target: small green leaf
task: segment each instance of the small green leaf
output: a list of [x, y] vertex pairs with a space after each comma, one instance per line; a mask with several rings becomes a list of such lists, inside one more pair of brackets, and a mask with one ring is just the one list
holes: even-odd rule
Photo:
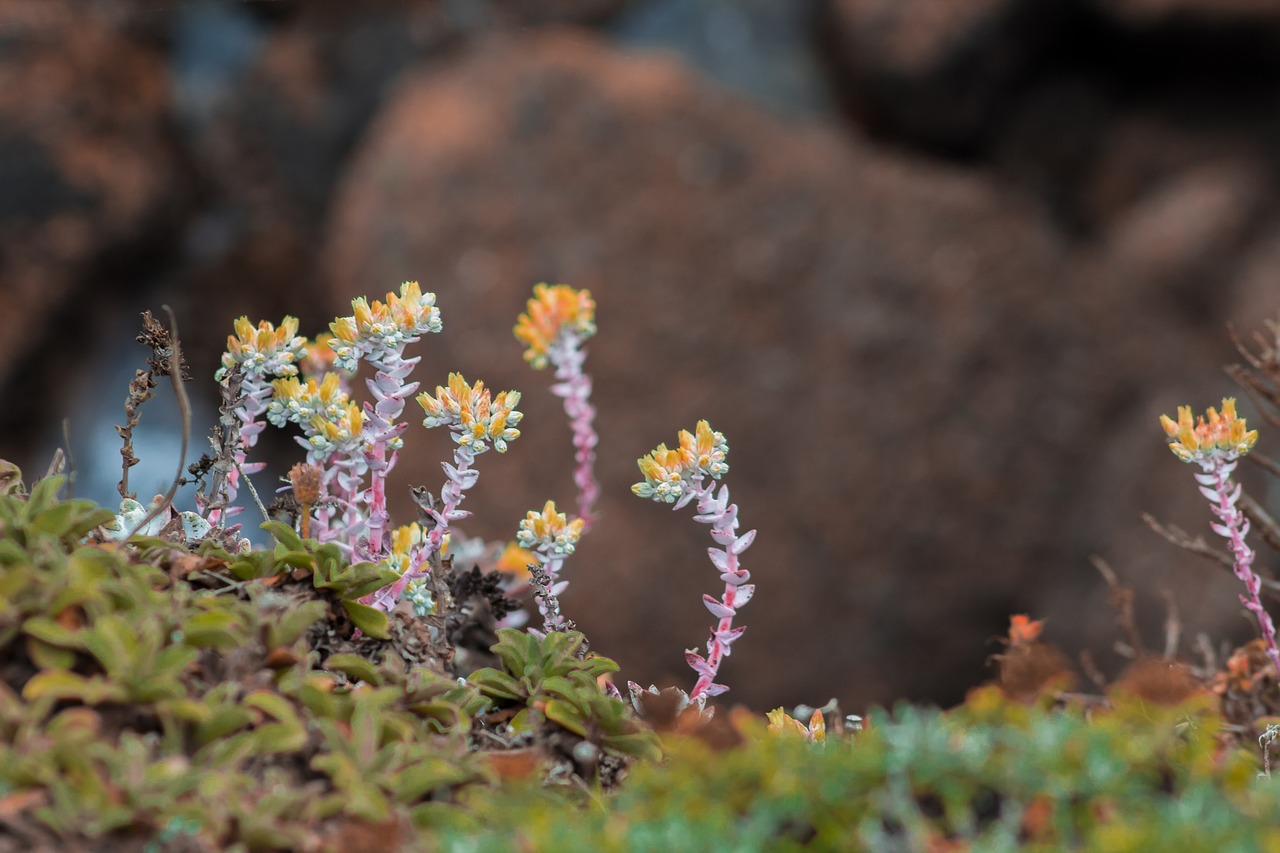
[[245, 640], [245, 627], [243, 621], [236, 613], [226, 610], [211, 610], [189, 617], [182, 627], [183, 641], [186, 645], [196, 648], [230, 648], [238, 645]]
[[357, 655], [349, 654], [336, 654], [331, 656], [324, 662], [324, 668], [330, 670], [343, 673], [351, 680], [364, 682], [374, 686], [379, 686], [382, 682], [377, 667], [370, 661]]
[[248, 709], [234, 705], [221, 705], [212, 709], [206, 719], [198, 725], [195, 734], [196, 742], [202, 746], [223, 738], [249, 725], [252, 721], [252, 715]]
[[386, 613], [373, 607], [354, 601], [344, 599], [340, 602], [354, 625], [365, 634], [376, 639], [384, 639], [388, 638], [389, 620]]
[[46, 697], [57, 699], [76, 699], [91, 705], [107, 701], [122, 701], [126, 698], [120, 686], [108, 682], [100, 676], [88, 678], [63, 670], [49, 670], [37, 674], [24, 685], [22, 692], [23, 698], [30, 702]]
[[28, 655], [33, 663], [42, 670], [71, 670], [75, 663], [75, 654], [73, 650], [52, 645], [33, 637], [28, 637], [26, 647]]
[[278, 622], [270, 626], [270, 641], [272, 646], [289, 645], [296, 641], [312, 625], [323, 618], [327, 611], [327, 603], [320, 601], [308, 601], [281, 614]]
[[517, 702], [523, 702], [527, 700], [528, 696], [519, 683], [508, 674], [492, 668], [482, 668], [472, 673], [468, 678], [468, 682], [478, 689], [485, 695], [494, 699]]
[[588, 736], [586, 721], [579, 709], [562, 700], [552, 699], [545, 704], [544, 712], [547, 718], [568, 730], [584, 738]]
[[306, 551], [304, 542], [291, 526], [279, 521], [266, 521], [259, 527], [268, 533], [287, 551]]
[[26, 620], [23, 624], [23, 631], [29, 636], [37, 639], [49, 645], [67, 649], [81, 649], [80, 631], [72, 631], [54, 620], [41, 616], [35, 616]]

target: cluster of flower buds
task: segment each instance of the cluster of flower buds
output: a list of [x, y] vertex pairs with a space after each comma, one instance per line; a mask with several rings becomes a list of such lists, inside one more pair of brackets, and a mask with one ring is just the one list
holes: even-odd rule
[[1221, 413], [1209, 406], [1205, 416], [1194, 419], [1190, 405], [1178, 407], [1178, 418], [1177, 422], [1165, 415], [1161, 415], [1161, 423], [1170, 440], [1169, 447], [1182, 461], [1195, 463], [1207, 469], [1219, 462], [1230, 462], [1248, 453], [1257, 441], [1258, 433], [1247, 429], [1246, 421], [1238, 417], [1234, 398], [1224, 398]]
[[287, 315], [278, 328], [264, 320], [255, 328], [244, 315], [234, 322], [234, 334], [228, 337], [227, 348], [221, 359], [221, 367], [215, 374], [215, 379], [221, 383], [237, 365], [248, 381], [291, 376], [298, 374], [297, 364], [305, 355], [306, 339], [297, 335], [299, 320]]
[[363, 358], [381, 370], [386, 362], [397, 360], [407, 344], [415, 342], [425, 333], [439, 333], [442, 329], [441, 313], [435, 306], [435, 293], [422, 293], [418, 282], [404, 282], [399, 294], [387, 293], [386, 302], [375, 300], [370, 304], [364, 297], [353, 299], [353, 315], [335, 319], [330, 326], [333, 337], [329, 342], [335, 355], [334, 364], [341, 370], [354, 371], [359, 360]]
[[678, 510], [699, 495], [697, 486], [705, 476], [718, 480], [730, 470], [726, 460], [729, 448], [723, 434], [712, 430], [706, 420], [700, 420], [696, 427], [696, 433], [680, 430], [678, 448], [670, 449], [663, 443], [637, 462], [645, 480], [632, 486], [633, 493], [640, 497], [664, 503], [673, 503]]
[[514, 408], [522, 397], [518, 391], [504, 391], [493, 397], [481, 381], [477, 381], [474, 386], [468, 384], [460, 373], [450, 373], [447, 387], [438, 386], [434, 396], [423, 391], [416, 399], [427, 414], [422, 423], [427, 428], [446, 426], [453, 432], [454, 441], [478, 455], [486, 451], [490, 442], [499, 453], [506, 452], [509, 443], [519, 437], [520, 433], [516, 427], [524, 416]]
[[266, 414], [267, 420], [280, 428], [291, 422], [302, 427], [305, 437], [299, 437], [299, 442], [313, 452], [314, 461], [323, 461], [336, 451], [342, 449], [349, 450], [359, 441], [366, 416], [342, 388], [339, 374], [331, 371], [319, 382], [312, 376], [303, 381], [295, 377], [279, 379], [272, 383], [274, 395]]
[[514, 330], [515, 337], [525, 345], [524, 358], [537, 370], [547, 366], [556, 347], [571, 339], [579, 344], [594, 335], [597, 330], [595, 322], [595, 303], [588, 290], [580, 290], [564, 285], [537, 284], [534, 289], [534, 297], [528, 301], [526, 312], [520, 315]]
[[537, 552], [549, 558], [563, 558], [573, 554], [582, 532], [583, 524], [581, 519], [568, 520], [565, 513], [557, 512], [555, 502], [547, 501], [541, 512], [529, 511], [524, 519], [520, 522], [516, 541], [521, 548]]

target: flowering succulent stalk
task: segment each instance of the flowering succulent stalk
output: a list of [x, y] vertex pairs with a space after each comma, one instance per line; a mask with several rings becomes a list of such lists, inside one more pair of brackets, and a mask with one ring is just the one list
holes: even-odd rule
[[[240, 471], [249, 474], [261, 470], [263, 463], [245, 464], [247, 451], [254, 446], [265, 424], [259, 419], [268, 408], [275, 378], [297, 376], [298, 370], [296, 363], [302, 358], [306, 340], [297, 335], [298, 319], [287, 315], [278, 328], [263, 320], [256, 328], [243, 316], [234, 322], [235, 334], [228, 337], [228, 347], [222, 358], [222, 365], [215, 375], [217, 382], [227, 382], [231, 373], [238, 368], [242, 376], [241, 401], [234, 411], [240, 422], [238, 447], [234, 456], [235, 467], [225, 473], [225, 505], [234, 500]], [[229, 507], [224, 510], [216, 508], [206, 510], [210, 522], [216, 525], [222, 517], [233, 515], [239, 508]], [[219, 498], [215, 495], [211, 500], [216, 504]]]
[[548, 578], [547, 588], [549, 596], [536, 598], [543, 618], [546, 632], [565, 630], [565, 620], [554, 605], [555, 600], [566, 588], [568, 582], [557, 578], [566, 557], [573, 553], [585, 526], [585, 519], [579, 518], [569, 521], [565, 513], [558, 513], [554, 501], [547, 501], [541, 513], [529, 510], [525, 519], [520, 522], [516, 540], [520, 547], [534, 552]]
[[[267, 410], [267, 420], [278, 427], [294, 422], [304, 433], [296, 439], [307, 451], [307, 464], [321, 468], [320, 493], [310, 505], [318, 506], [314, 534], [318, 541], [328, 541], [341, 537], [337, 543], [350, 555], [354, 555], [358, 537], [366, 530], [359, 500], [367, 467], [364, 456], [362, 435], [366, 416], [343, 388], [338, 372], [328, 372], [319, 380], [310, 376], [303, 381], [293, 377], [277, 380], [273, 384], [274, 396]], [[340, 513], [340, 524], [332, 524], [334, 512]]]
[[460, 373], [450, 373], [447, 387], [438, 386], [434, 396], [423, 392], [416, 398], [426, 413], [423, 423], [425, 428], [449, 427], [456, 445], [453, 463], [441, 463], [447, 479], [441, 493], [439, 506], [424, 508], [435, 523], [426, 536], [426, 547], [419, 552], [419, 560], [403, 572], [399, 580], [374, 594], [372, 604], [383, 609], [390, 609], [409, 585], [425, 576], [429, 560], [441, 551], [452, 522], [467, 517], [470, 513], [459, 508], [467, 490], [477, 482], [479, 472], [472, 467], [476, 457], [492, 448], [503, 454], [520, 433], [516, 427], [524, 415], [514, 409], [521, 397], [518, 391], [501, 392], [495, 396], [479, 380], [472, 387]]
[[1220, 520], [1210, 526], [1230, 543], [1235, 574], [1245, 585], [1247, 595], [1240, 595], [1241, 603], [1257, 617], [1268, 657], [1280, 679], [1280, 652], [1277, 648], [1275, 627], [1271, 618], [1262, 605], [1260, 596], [1261, 580], [1252, 567], [1255, 554], [1245, 540], [1251, 524], [1237, 504], [1242, 487], [1231, 478], [1239, 459], [1250, 451], [1257, 441], [1257, 430], [1249, 431], [1243, 418], [1238, 418], [1234, 398], [1223, 398], [1221, 414], [1211, 406], [1205, 415], [1194, 420], [1189, 406], [1179, 407], [1177, 422], [1162, 414], [1161, 423], [1170, 439], [1169, 447], [1182, 461], [1197, 464], [1202, 470], [1195, 476], [1203, 495], [1211, 501], [1213, 513]]
[[578, 490], [578, 516], [583, 522], [581, 532], [589, 531], [595, 522], [595, 506], [601, 490], [594, 474], [595, 450], [598, 440], [593, 424], [596, 411], [590, 400], [593, 380], [583, 370], [586, 354], [581, 346], [597, 332], [595, 321], [595, 304], [589, 292], [562, 285], [537, 284], [534, 289], [534, 297], [528, 300], [526, 312], [521, 314], [514, 329], [515, 337], [527, 346], [523, 357], [536, 369], [543, 369], [549, 363], [555, 366], [555, 376], [558, 381], [550, 390], [564, 401], [564, 408], [572, 430], [576, 464], [574, 480]]
[[728, 470], [726, 459], [729, 448], [723, 434], [712, 430], [706, 420], [698, 421], [694, 434], [681, 429], [678, 448], [669, 449], [663, 443], [637, 462], [645, 480], [632, 486], [632, 491], [638, 496], [681, 508], [696, 500], [698, 512], [694, 520], [711, 525], [711, 537], [720, 547], [708, 548], [708, 555], [726, 585], [722, 597], [703, 596], [705, 607], [719, 620], [710, 637], [705, 658], [695, 650], [686, 650], [686, 661], [699, 676], [689, 698], [720, 695], [729, 688], [714, 681], [722, 660], [730, 654], [732, 644], [746, 628], [732, 626], [738, 608], [747, 603], [755, 592], [749, 572], [740, 566], [739, 557], [755, 541], [755, 529], [738, 536], [738, 505], [730, 503], [727, 486], [721, 484], [717, 490], [716, 483]]
[[388, 292], [385, 303], [375, 300], [370, 304], [363, 296], [352, 301], [353, 315], [335, 319], [330, 327], [333, 337], [330, 341], [336, 368], [354, 372], [357, 360], [364, 360], [375, 368], [375, 376], [366, 382], [374, 401], [363, 405], [362, 447], [371, 482], [368, 492], [360, 496], [367, 505], [367, 548], [364, 556], [373, 561], [379, 560], [386, 549], [385, 532], [389, 518], [386, 506], [385, 479], [394, 466], [403, 442], [400, 436], [408, 424], [396, 422], [404, 410], [405, 401], [419, 386], [406, 380], [420, 358], [403, 358], [404, 347], [419, 340], [422, 334], [441, 331], [442, 325], [439, 309], [435, 307], [435, 293], [422, 293], [418, 282], [404, 282], [398, 294]]

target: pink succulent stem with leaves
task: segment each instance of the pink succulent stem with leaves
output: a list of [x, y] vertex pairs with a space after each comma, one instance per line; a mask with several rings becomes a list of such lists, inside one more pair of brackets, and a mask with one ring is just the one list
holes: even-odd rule
[[566, 558], [573, 554], [585, 527], [585, 520], [580, 517], [569, 521], [565, 513], [558, 513], [554, 501], [547, 501], [541, 512], [529, 511], [525, 519], [520, 522], [516, 540], [519, 547], [534, 552], [547, 576], [547, 596], [535, 598], [544, 620], [545, 631], [564, 630], [566, 623], [563, 616], [552, 604], [567, 587], [568, 582], [559, 579], [559, 573]]
[[242, 373], [241, 400], [234, 413], [241, 422], [238, 447], [234, 453], [235, 466], [226, 474], [224, 510], [207, 510], [208, 520], [215, 525], [239, 511], [238, 507], [230, 506], [236, 495], [241, 470], [248, 475], [262, 469], [263, 463], [246, 463], [247, 451], [255, 445], [265, 425], [259, 418], [268, 410], [273, 392], [273, 379], [296, 376], [305, 348], [305, 339], [297, 335], [298, 319], [287, 315], [278, 327], [265, 320], [254, 326], [242, 315], [233, 325], [235, 334], [228, 337], [220, 368], [214, 376], [217, 381], [226, 382], [231, 371], [238, 367]]
[[696, 500], [698, 512], [694, 520], [711, 525], [711, 536], [718, 546], [707, 549], [709, 556], [725, 585], [721, 598], [703, 595], [704, 605], [718, 621], [707, 643], [705, 656], [692, 649], [686, 651], [686, 661], [698, 676], [689, 699], [720, 695], [728, 686], [715, 682], [722, 659], [730, 655], [732, 645], [744, 632], [745, 626], [734, 627], [733, 621], [738, 609], [749, 601], [754, 593], [754, 585], [749, 583], [750, 575], [740, 564], [739, 557], [754, 541], [756, 530], [739, 535], [738, 506], [731, 503], [727, 486], [715, 483], [729, 470], [726, 460], [729, 448], [722, 433], [714, 432], [704, 419], [698, 422], [695, 433], [680, 430], [678, 447], [670, 450], [663, 443], [637, 462], [646, 480], [631, 487], [635, 495], [681, 508]]
[[1277, 646], [1274, 622], [1261, 603], [1261, 580], [1252, 567], [1255, 554], [1245, 540], [1251, 523], [1237, 504], [1243, 488], [1231, 478], [1240, 458], [1251, 450], [1257, 439], [1257, 431], [1248, 431], [1245, 420], [1238, 417], [1234, 398], [1223, 398], [1221, 414], [1210, 406], [1206, 415], [1194, 420], [1189, 406], [1178, 407], [1178, 421], [1162, 415], [1161, 423], [1170, 439], [1170, 449], [1183, 461], [1197, 464], [1202, 471], [1195, 475], [1201, 492], [1210, 502], [1218, 522], [1211, 525], [1213, 530], [1228, 541], [1232, 550], [1234, 574], [1245, 584], [1246, 594], [1240, 596], [1242, 604], [1257, 617], [1265, 648], [1276, 674], [1280, 679], [1280, 650]]
[[428, 547], [424, 549], [418, 562], [392, 584], [374, 594], [373, 605], [389, 610], [409, 585], [427, 572], [430, 558], [441, 551], [452, 522], [468, 517], [470, 513], [459, 508], [467, 490], [476, 484], [479, 474], [472, 466], [476, 457], [492, 447], [502, 454], [521, 433], [516, 428], [524, 415], [513, 408], [521, 399], [518, 391], [501, 392], [495, 396], [480, 381], [471, 386], [460, 373], [451, 373], [447, 386], [438, 386], [434, 396], [424, 392], [416, 397], [426, 414], [422, 424], [428, 428], [448, 426], [456, 443], [453, 463], [442, 462], [447, 481], [441, 491], [440, 507], [425, 510], [435, 523], [428, 534]]
[[374, 367], [375, 375], [366, 382], [374, 401], [364, 403], [361, 441], [364, 458], [370, 477], [369, 490], [353, 496], [367, 507], [364, 517], [367, 537], [361, 556], [372, 561], [379, 561], [387, 550], [386, 533], [389, 517], [386, 507], [386, 479], [397, 460], [405, 424], [396, 422], [403, 412], [405, 401], [419, 386], [406, 380], [419, 358], [404, 359], [405, 346], [416, 341], [425, 333], [439, 333], [442, 328], [440, 312], [435, 306], [435, 294], [422, 292], [417, 282], [405, 282], [398, 293], [387, 293], [385, 302], [376, 300], [371, 303], [362, 297], [352, 300], [352, 316], [338, 318], [330, 325], [335, 366], [353, 372], [359, 359]]
[[586, 356], [583, 344], [596, 333], [595, 304], [589, 292], [562, 285], [537, 284], [525, 312], [520, 315], [514, 330], [515, 337], [527, 346], [523, 357], [536, 369], [543, 369], [549, 364], [554, 365], [557, 382], [550, 391], [564, 400], [564, 409], [570, 421], [575, 451], [574, 482], [578, 489], [577, 508], [583, 534], [596, 523], [595, 507], [601, 491], [594, 470], [598, 437], [594, 428], [595, 408], [590, 402], [592, 379], [583, 369]]

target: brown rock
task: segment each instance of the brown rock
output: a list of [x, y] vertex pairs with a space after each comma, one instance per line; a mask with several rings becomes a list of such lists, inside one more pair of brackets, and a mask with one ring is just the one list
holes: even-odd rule
[[1177, 22], [1181, 23], [1254, 25], [1261, 24], [1280, 25], [1280, 3], [1275, 0], [1090, 0], [1103, 12], [1131, 25], [1148, 26]]
[[[702, 643], [709, 621], [697, 598], [718, 584], [703, 556], [707, 532], [682, 513], [674, 518], [628, 494], [635, 457], [706, 416], [733, 446], [729, 483], [745, 524], [761, 531], [746, 559], [761, 591], [739, 618], [750, 627], [724, 671], [737, 699], [764, 706], [831, 692], [856, 702], [909, 695], [953, 696], [982, 679], [983, 639], [998, 633], [1008, 613], [1100, 587], [1085, 559], [1122, 531], [1149, 538], [1136, 516], [1162, 497], [1110, 489], [1157, 471], [1182, 484], [1142, 388], [1149, 376], [1170, 376], [1170, 348], [1207, 357], [1177, 377], [1183, 389], [1203, 387], [1223, 351], [1187, 322], [1157, 279], [1129, 295], [1110, 278], [1072, 270], [1063, 245], [1038, 212], [975, 177], [851, 144], [825, 127], [792, 128], [703, 88], [667, 60], [615, 54], [585, 38], [559, 34], [483, 44], [447, 70], [408, 79], [375, 126], [342, 185], [331, 226], [330, 287], [346, 296], [383, 293], [401, 279], [418, 278], [438, 293], [447, 331], [423, 346], [422, 381], [440, 383], [451, 370], [525, 392], [525, 434], [505, 458], [484, 457], [470, 532], [510, 539], [519, 516], [549, 497], [570, 503], [568, 434], [555, 401], [536, 392], [548, 380], [523, 370], [509, 328], [536, 280], [563, 281], [591, 289], [600, 304], [600, 330], [588, 363], [598, 389], [603, 521], [569, 564], [565, 611], [636, 680], [689, 682], [678, 648]], [[446, 445], [438, 436], [412, 436], [400, 477], [435, 487]], [[1103, 605], [1052, 622], [1053, 640], [1094, 646], [1113, 619]], [[1139, 454], [1121, 465], [1107, 449], [1113, 431]], [[1200, 500], [1189, 485], [1186, 508]]]
[[836, 83], [861, 123], [877, 132], [947, 150], [973, 151], [989, 128], [994, 111], [1003, 107], [1009, 92], [1049, 38], [1065, 24], [1070, 1], [1028, 2], [1024, 0], [828, 0], [823, 5], [823, 38], [836, 72]]
[[14, 0], [0, 5], [0, 179], [0, 288], [5, 304], [0, 313], [0, 387], [7, 402], [0, 417], [0, 433], [19, 444], [41, 426], [39, 404], [56, 411], [69, 384], [58, 379], [78, 357], [116, 298], [136, 285], [125, 273], [130, 255], [167, 238], [166, 222], [185, 202], [189, 181], [170, 135], [167, 75], [162, 54], [144, 32], [130, 26], [122, 4], [104, 3], [88, 7], [70, 0]]

